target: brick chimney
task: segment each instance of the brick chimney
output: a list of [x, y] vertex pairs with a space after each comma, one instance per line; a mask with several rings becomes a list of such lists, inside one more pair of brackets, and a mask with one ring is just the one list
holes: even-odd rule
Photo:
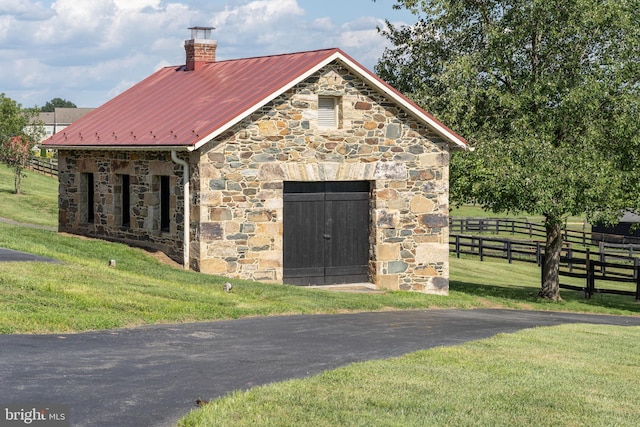
[[200, 67], [209, 62], [215, 62], [215, 56], [217, 45], [217, 41], [211, 39], [211, 30], [215, 29], [212, 27], [190, 27], [191, 33], [191, 39], [185, 41], [186, 61], [185, 71], [191, 71], [198, 70]]

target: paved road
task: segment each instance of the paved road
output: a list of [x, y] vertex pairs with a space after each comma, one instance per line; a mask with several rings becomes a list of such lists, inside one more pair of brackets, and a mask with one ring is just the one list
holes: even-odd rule
[[3, 248], [0, 248], [0, 262], [41, 262], [60, 263], [60, 261], [49, 258], [39, 256], [23, 252], [21, 252]]
[[640, 318], [499, 310], [430, 310], [330, 315], [267, 317], [194, 324], [149, 326], [134, 329], [76, 334], [36, 335], [0, 335], [0, 404], [69, 404], [72, 426], [169, 426], [195, 406], [195, 399], [220, 397], [230, 391], [282, 380], [307, 376], [358, 361], [386, 358], [436, 346], [451, 345], [530, 327], [579, 322], [624, 325], [640, 325]]

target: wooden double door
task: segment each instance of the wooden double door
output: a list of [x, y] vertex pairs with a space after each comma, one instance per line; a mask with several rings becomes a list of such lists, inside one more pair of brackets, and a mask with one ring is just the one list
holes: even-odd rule
[[369, 205], [370, 183], [365, 181], [350, 181], [346, 182], [284, 182], [283, 225], [284, 229], [283, 254], [283, 283], [299, 285], [322, 285], [348, 283], [369, 282]]

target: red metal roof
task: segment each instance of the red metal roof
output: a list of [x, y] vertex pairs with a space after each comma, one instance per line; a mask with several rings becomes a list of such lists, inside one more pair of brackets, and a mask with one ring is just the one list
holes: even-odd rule
[[184, 66], [165, 67], [132, 87], [45, 141], [43, 145], [58, 147], [150, 148], [175, 147], [195, 148], [227, 129], [241, 119], [333, 60], [339, 60], [395, 98], [399, 99], [437, 128], [441, 126], [448, 140], [464, 147], [466, 142], [387, 84], [336, 48], [305, 52], [243, 59], [212, 62], [195, 71], [184, 71]]

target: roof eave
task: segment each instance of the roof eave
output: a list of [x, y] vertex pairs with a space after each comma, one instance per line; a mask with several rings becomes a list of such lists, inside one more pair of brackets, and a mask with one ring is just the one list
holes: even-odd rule
[[369, 83], [401, 105], [411, 113], [415, 117], [424, 122], [434, 130], [454, 148], [460, 148], [466, 150], [470, 149], [468, 142], [425, 111], [388, 84], [368, 70], [364, 68], [345, 54], [338, 52], [337, 56], [346, 67], [365, 78]]
[[43, 147], [47, 149], [68, 150], [108, 151], [189, 151], [189, 152], [194, 150], [194, 146], [190, 145], [187, 146], [183, 145], [139, 145], [135, 146], [109, 145], [69, 145], [43, 144]]

